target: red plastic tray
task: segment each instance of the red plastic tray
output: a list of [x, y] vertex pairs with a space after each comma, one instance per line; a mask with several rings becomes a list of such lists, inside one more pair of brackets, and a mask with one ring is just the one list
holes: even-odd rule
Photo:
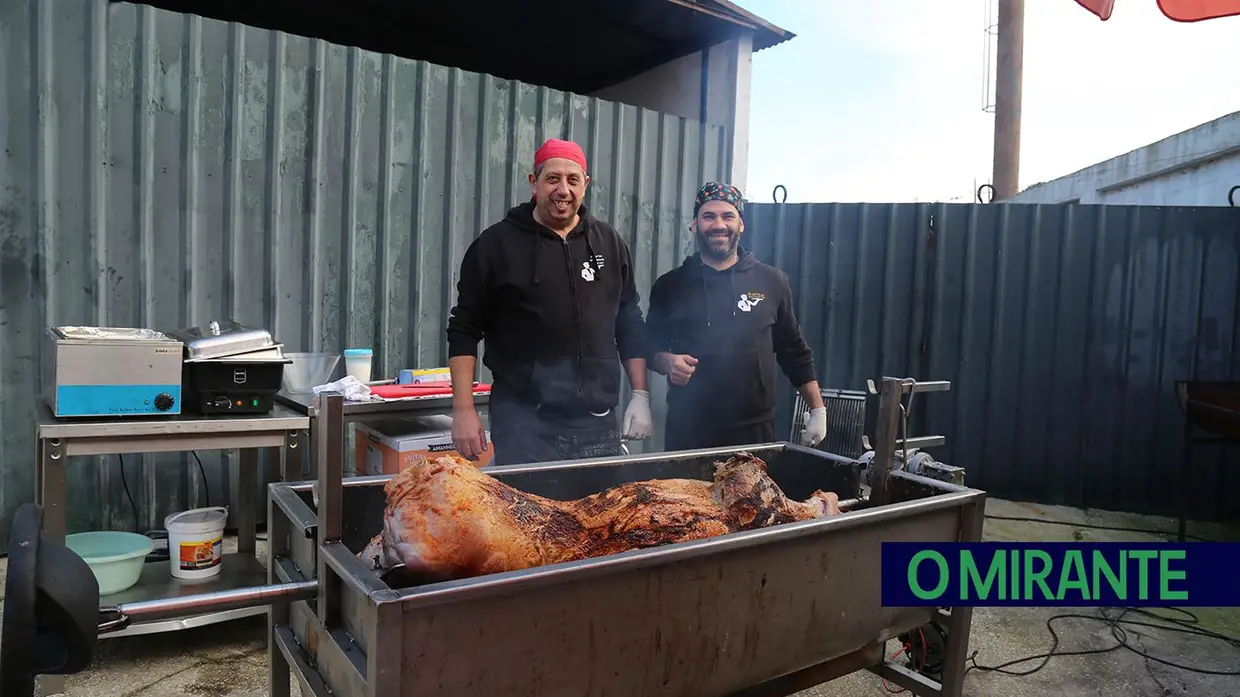
[[[396, 399], [416, 397], [445, 396], [452, 396], [452, 386], [447, 382], [441, 384], [437, 383], [427, 383], [403, 385], [394, 384], [371, 386], [370, 390], [374, 394], [385, 399]], [[491, 384], [476, 383], [473, 388], [474, 394], [491, 392]]]

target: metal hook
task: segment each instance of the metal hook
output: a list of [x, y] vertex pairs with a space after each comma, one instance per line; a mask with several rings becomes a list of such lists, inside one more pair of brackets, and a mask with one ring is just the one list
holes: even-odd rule
[[1240, 207], [1240, 203], [1237, 203], [1236, 196], [1237, 193], [1240, 192], [1240, 185], [1235, 185], [1229, 190], [1227, 198], [1229, 203], [1230, 207]]
[[[773, 187], [772, 196], [773, 202], [778, 204], [787, 202], [787, 188], [781, 184]], [[776, 194], [782, 190], [783, 194], [783, 198], [781, 201]]]
[[[994, 187], [990, 184], [984, 184], [978, 187], [976, 194], [977, 202], [983, 204], [993, 202], [994, 196]], [[990, 200], [982, 200], [982, 192], [988, 188], [990, 192]]]

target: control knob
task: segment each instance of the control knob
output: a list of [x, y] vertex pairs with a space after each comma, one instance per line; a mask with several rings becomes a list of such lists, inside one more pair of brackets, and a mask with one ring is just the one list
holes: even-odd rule
[[168, 411], [174, 406], [175, 401], [171, 394], [161, 393], [155, 397], [154, 404], [155, 408], [160, 411]]

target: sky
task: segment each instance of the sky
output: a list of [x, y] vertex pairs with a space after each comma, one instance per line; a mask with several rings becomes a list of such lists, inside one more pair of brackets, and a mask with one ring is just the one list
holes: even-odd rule
[[[987, 11], [997, 17], [996, 0], [735, 0], [740, 6], [797, 35], [791, 40], [753, 56], [747, 199], [764, 202], [778, 183], [786, 186], [789, 202], [845, 202], [972, 201], [976, 187], [990, 181], [994, 115], [984, 112], [988, 83], [993, 104], [993, 74], [984, 82]], [[1020, 188], [1063, 176], [1240, 109], [1240, 18], [1225, 18], [1190, 24], [1173, 22], [1160, 13], [1155, 0], [1118, 0], [1111, 18], [1104, 23], [1072, 0], [1026, 0]]]

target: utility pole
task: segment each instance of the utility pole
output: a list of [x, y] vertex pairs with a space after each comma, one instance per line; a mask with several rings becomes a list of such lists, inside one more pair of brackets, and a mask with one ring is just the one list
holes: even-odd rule
[[1018, 193], [1020, 147], [1023, 68], [1024, 0], [998, 0], [994, 121], [993, 164], [992, 184], [994, 202], [1008, 198]]

